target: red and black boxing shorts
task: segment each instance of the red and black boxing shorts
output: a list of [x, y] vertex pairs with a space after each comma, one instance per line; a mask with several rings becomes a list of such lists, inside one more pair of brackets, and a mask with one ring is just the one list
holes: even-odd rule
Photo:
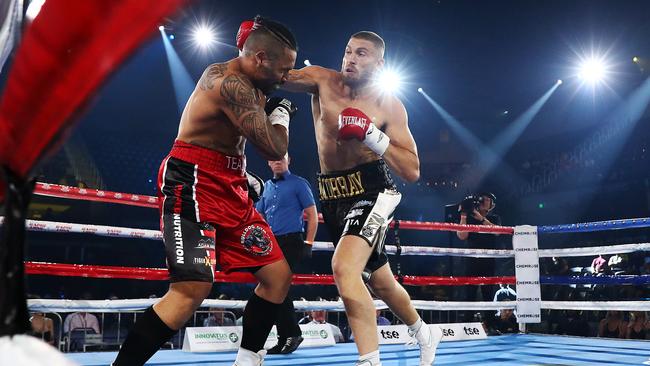
[[229, 156], [213, 150], [176, 140], [168, 156], [162, 162], [158, 177], [160, 220], [171, 282], [188, 281], [213, 282], [216, 262], [226, 273], [237, 269], [261, 267], [283, 259], [283, 254], [267, 223], [255, 209], [248, 195], [245, 171], [245, 156]]
[[401, 200], [401, 194], [397, 191], [388, 167], [383, 159], [359, 165], [349, 170], [332, 172], [318, 175], [319, 193], [323, 218], [336, 246], [342, 236], [349, 235], [361, 237], [374, 249], [365, 267], [365, 272], [371, 273], [388, 263], [388, 257], [384, 248], [385, 236], [389, 225], [393, 218], [394, 211]]

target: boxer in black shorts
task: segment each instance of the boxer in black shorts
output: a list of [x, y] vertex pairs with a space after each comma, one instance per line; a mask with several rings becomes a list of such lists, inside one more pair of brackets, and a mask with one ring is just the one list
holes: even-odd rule
[[336, 245], [336, 249], [332, 259], [332, 269], [337, 288], [346, 308], [346, 312], [360, 356], [357, 365], [372, 366], [380, 365], [375, 308], [363, 278], [373, 294], [384, 301], [389, 307], [409, 328], [409, 332], [420, 344], [420, 366], [430, 365], [434, 362], [435, 352], [442, 335], [438, 327], [429, 327], [422, 321], [410, 301], [409, 295], [393, 276], [383, 246], [385, 233], [402, 196], [395, 190], [388, 168], [406, 181], [415, 182], [419, 177], [419, 161], [416, 144], [409, 130], [406, 110], [398, 98], [378, 88], [374, 81], [384, 65], [385, 42], [374, 32], [363, 31], [353, 34], [345, 48], [341, 72], [316, 66], [291, 71], [283, 89], [296, 92], [306, 92], [312, 95], [311, 102], [321, 171], [319, 187], [324, 218]]
[[[364, 269], [365, 281], [369, 280], [372, 273], [387, 263], [388, 259], [384, 246], [385, 235], [389, 224], [392, 220], [394, 208], [399, 202], [401, 196], [398, 192], [385, 162], [381, 159], [368, 163], [362, 164], [351, 170], [332, 172], [318, 176], [320, 202], [324, 221], [336, 245], [344, 235], [353, 235], [364, 239], [373, 250]], [[373, 214], [373, 210], [382, 205], [392, 207], [385, 221]]]

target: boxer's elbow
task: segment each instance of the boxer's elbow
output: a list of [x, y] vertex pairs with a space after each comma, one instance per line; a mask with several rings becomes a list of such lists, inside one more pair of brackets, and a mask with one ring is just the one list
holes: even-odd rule
[[265, 159], [269, 161], [277, 161], [282, 160], [285, 156], [287, 152], [286, 145], [284, 149], [280, 147], [275, 149], [270, 149], [267, 151], [263, 151], [262, 154], [264, 158]]
[[271, 161], [275, 161], [282, 160], [288, 152], [288, 138], [285, 136], [277, 136], [271, 139], [271, 144], [264, 146], [259, 146], [261, 149], [265, 159]]
[[420, 171], [419, 162], [417, 161], [409, 167], [404, 170], [403, 174], [403, 178], [409, 183], [414, 183], [418, 181], [420, 177]]
[[418, 181], [420, 176], [420, 174], [419, 169], [413, 169], [415, 170], [410, 170], [404, 173], [404, 177], [403, 178], [409, 183], [414, 183]]

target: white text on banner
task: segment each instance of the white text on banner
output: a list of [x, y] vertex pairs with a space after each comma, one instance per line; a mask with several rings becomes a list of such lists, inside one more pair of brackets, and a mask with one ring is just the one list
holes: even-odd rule
[[[447, 324], [430, 324], [429, 327], [439, 327], [443, 334], [442, 341], [450, 341], [469, 340], [486, 339], [487, 336], [481, 324], [482, 323], [451, 323]], [[379, 344], [405, 344], [410, 340], [410, 336], [408, 335], [407, 326], [402, 324], [403, 325], [378, 326], [378, 332]]]
[[541, 323], [541, 297], [539, 267], [537, 227], [525, 225], [524, 226], [515, 226], [513, 238], [513, 248], [515, 255], [515, 267], [517, 302], [517, 318], [519, 323]]
[[[227, 327], [188, 327], [186, 330], [182, 350], [188, 352], [203, 352], [236, 351], [241, 343], [242, 330], [242, 326], [229, 326]], [[306, 324], [300, 326], [304, 340], [300, 347], [330, 346], [335, 344], [332, 331], [329, 324]], [[273, 346], [277, 343], [277, 337], [276, 328], [273, 327], [265, 344], [264, 348], [269, 348]]]

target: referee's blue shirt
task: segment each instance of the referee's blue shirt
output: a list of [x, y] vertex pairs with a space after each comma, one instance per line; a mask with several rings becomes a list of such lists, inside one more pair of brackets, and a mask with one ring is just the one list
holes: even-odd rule
[[281, 177], [272, 179], [265, 182], [263, 195], [256, 205], [257, 210], [262, 213], [275, 235], [282, 235], [304, 231], [303, 216], [303, 210], [315, 204], [314, 198], [309, 183], [303, 178], [286, 171]]

